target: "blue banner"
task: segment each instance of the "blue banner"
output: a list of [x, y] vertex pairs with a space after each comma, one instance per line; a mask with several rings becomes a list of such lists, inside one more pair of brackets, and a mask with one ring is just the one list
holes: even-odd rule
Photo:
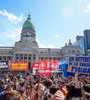
[[69, 57], [68, 68], [67, 72], [76, 73], [77, 71], [81, 74], [90, 74], [90, 57]]

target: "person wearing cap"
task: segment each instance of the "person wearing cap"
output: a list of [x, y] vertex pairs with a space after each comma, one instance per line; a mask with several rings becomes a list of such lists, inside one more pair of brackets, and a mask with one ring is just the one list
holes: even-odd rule
[[53, 84], [52, 80], [48, 79], [46, 79], [44, 83], [45, 89], [45, 94], [49, 92], [50, 90], [50, 88]]
[[58, 82], [57, 80], [57, 86], [58, 86], [60, 90], [64, 95], [65, 97], [67, 94], [67, 90], [65, 86], [65, 82], [63, 80], [59, 80]]

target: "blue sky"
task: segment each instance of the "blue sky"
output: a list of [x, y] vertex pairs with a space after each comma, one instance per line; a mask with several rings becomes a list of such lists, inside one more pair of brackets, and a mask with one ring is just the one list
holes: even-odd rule
[[52, 48], [60, 48], [64, 46], [66, 42], [67, 44], [70, 38], [73, 44], [76, 40], [76, 36], [79, 35], [83, 35], [83, 31], [86, 29], [90, 29], [90, 0], [0, 0], [0, 45], [3, 46], [14, 46], [15, 42], [20, 40], [20, 35], [23, 23], [27, 18], [29, 12], [30, 10], [31, 18], [35, 26], [36, 34], [36, 40], [38, 41], [39, 47], [42, 47], [47, 48], [45, 47]]

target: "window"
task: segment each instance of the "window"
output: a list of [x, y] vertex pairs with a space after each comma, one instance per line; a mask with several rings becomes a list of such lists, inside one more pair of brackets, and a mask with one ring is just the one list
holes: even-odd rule
[[80, 53], [78, 49], [77, 52], [78, 53]]
[[59, 58], [56, 59], [59, 60]]
[[3, 53], [8, 53], [8, 51], [3, 51]]
[[67, 51], [70, 53], [71, 53], [71, 50]]
[[4, 57], [4, 60], [6, 60], [6, 57]]
[[56, 59], [55, 57], [54, 60]]
[[12, 53], [12, 51], [9, 51], [9, 53]]
[[7, 57], [8, 60], [11, 60], [11, 57]]
[[33, 57], [33, 60], [35, 60], [35, 57]]
[[44, 59], [49, 59], [47, 57]]
[[59, 52], [56, 53], [59, 54]]
[[8, 59], [11, 60], [11, 58]]
[[31, 57], [27, 58], [30, 60], [31, 60]]
[[75, 50], [72, 50], [72, 53], [75, 53]]
[[50, 57], [49, 59], [51, 60], [53, 58]]
[[43, 57], [41, 57], [41, 60], [43, 60]]
[[23, 59], [23, 57], [20, 58]]
[[24, 59], [27, 59], [27, 57], [24, 57]]

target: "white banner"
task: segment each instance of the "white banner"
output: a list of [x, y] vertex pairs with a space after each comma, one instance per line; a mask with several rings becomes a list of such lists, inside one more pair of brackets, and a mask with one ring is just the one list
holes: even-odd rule
[[3, 68], [8, 68], [9, 67], [7, 63], [8, 62], [0, 62], [0, 69]]

